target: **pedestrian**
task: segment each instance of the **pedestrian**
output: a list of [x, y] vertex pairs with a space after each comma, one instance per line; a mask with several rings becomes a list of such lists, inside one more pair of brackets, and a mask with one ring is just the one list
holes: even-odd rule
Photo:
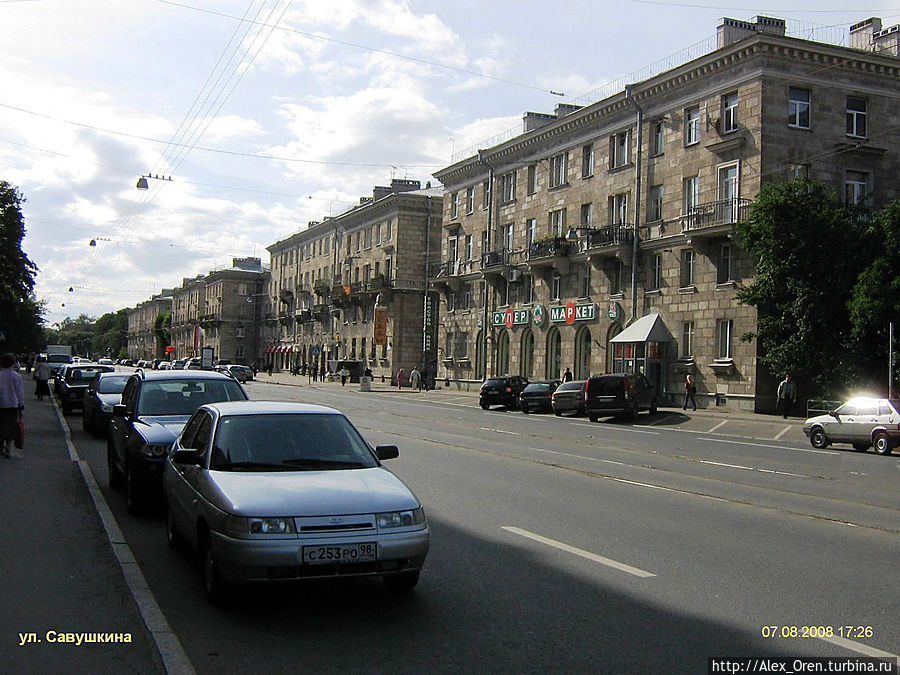
[[565, 382], [569, 382], [573, 380], [573, 374], [569, 367], [567, 367], [563, 375], [563, 381]]
[[396, 380], [398, 389], [402, 389], [405, 383], [406, 379], [405, 371], [401, 368], [397, 374]]
[[791, 411], [792, 405], [796, 402], [797, 394], [797, 388], [795, 382], [792, 381], [790, 374], [786, 374], [784, 380], [778, 385], [777, 392], [777, 402], [779, 411], [782, 413], [784, 419], [787, 419]]
[[430, 383], [429, 378], [429, 372], [427, 368], [423, 368], [421, 375], [421, 385], [425, 392], [429, 390]]
[[322, 367], [321, 365], [319, 376], [320, 374], [320, 381], [324, 383], [326, 380], [326, 368], [324, 363], [323, 361]]
[[345, 386], [347, 379], [348, 378], [350, 373], [349, 372], [345, 365], [344, 367], [342, 367], [340, 371], [341, 385]]
[[15, 369], [16, 360], [13, 354], [5, 353], [0, 358], [0, 454], [6, 458], [10, 458], [10, 447], [16, 436], [18, 424], [22, 417], [24, 409], [24, 402], [23, 385], [21, 377]]
[[686, 377], [684, 385], [685, 395], [684, 403], [682, 409], [686, 411], [689, 402], [691, 403], [694, 411], [697, 409], [695, 397], [696, 391], [696, 386], [691, 375], [689, 373]]
[[271, 377], [273, 370], [273, 364], [271, 361], [268, 363], [267, 370], [267, 375]]
[[51, 396], [48, 382], [51, 375], [49, 363], [47, 361], [46, 357], [38, 355], [35, 365], [33, 375], [35, 383], [35, 395], [41, 402], [44, 396]]
[[421, 388], [421, 374], [419, 370], [414, 367], [410, 373], [410, 387], [420, 392]]

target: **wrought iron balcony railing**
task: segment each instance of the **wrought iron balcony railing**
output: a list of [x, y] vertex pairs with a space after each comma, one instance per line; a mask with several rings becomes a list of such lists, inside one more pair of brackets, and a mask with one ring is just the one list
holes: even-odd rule
[[564, 237], [555, 237], [553, 238], [532, 242], [528, 249], [528, 259], [531, 260], [542, 258], [562, 256], [568, 255], [570, 248], [570, 242]]
[[686, 215], [682, 217], [682, 232], [723, 225], [729, 225], [746, 220], [749, 214], [751, 200], [742, 198], [729, 198], [715, 201], [691, 207]]
[[588, 232], [585, 237], [585, 247], [589, 249], [609, 246], [630, 245], [634, 243], [634, 231], [632, 227], [628, 225], [612, 225], [595, 229]]

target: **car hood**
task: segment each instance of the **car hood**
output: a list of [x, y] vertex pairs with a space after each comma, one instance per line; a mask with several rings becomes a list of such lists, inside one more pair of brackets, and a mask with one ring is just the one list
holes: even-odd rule
[[135, 430], [139, 432], [148, 443], [158, 444], [163, 443], [172, 443], [181, 432], [190, 417], [189, 415], [171, 415], [169, 416], [146, 416], [139, 419], [135, 425]]
[[825, 414], [827, 415], [820, 415], [815, 417], [809, 418], [804, 422], [804, 427], [811, 427], [817, 423], [822, 424], [836, 421], [832, 415]]
[[221, 509], [232, 514], [257, 517], [343, 515], [385, 512], [417, 508], [420, 504], [415, 496], [403, 482], [388, 470], [378, 467], [366, 469], [319, 471], [265, 472], [231, 472], [209, 471], [206, 475], [205, 495], [207, 499]]

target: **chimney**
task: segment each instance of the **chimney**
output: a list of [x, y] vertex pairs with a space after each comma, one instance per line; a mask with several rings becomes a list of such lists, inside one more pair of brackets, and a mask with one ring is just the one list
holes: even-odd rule
[[419, 190], [421, 186], [420, 182], [416, 180], [400, 179], [392, 179], [391, 184], [391, 189], [392, 193], [399, 193]]
[[377, 201], [378, 200], [391, 194], [392, 192], [391, 187], [381, 186], [375, 186], [373, 189], [373, 199]]
[[875, 51], [880, 54], [886, 54], [894, 56], [900, 56], [900, 25], [896, 25], [890, 28], [882, 30], [874, 34], [875, 46]]
[[557, 119], [556, 115], [532, 112], [525, 112], [523, 116], [523, 133], [526, 133], [544, 126]]
[[555, 115], [558, 119], [566, 116], [582, 108], [582, 106], [570, 104], [561, 103], [556, 106], [555, 111]]
[[868, 51], [874, 51], [875, 45], [874, 35], [881, 31], [881, 19], [873, 17], [850, 26], [850, 46], [856, 49]]
[[722, 48], [758, 33], [785, 36], [785, 20], [757, 15], [753, 23], [746, 21], [728, 18], [723, 18], [717, 29], [717, 48]]

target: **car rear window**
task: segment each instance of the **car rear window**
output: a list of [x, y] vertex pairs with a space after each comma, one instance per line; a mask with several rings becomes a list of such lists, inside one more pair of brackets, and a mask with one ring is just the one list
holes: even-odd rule
[[561, 384], [556, 391], [580, 390], [584, 385], [584, 381], [572, 381]]
[[623, 384], [624, 378], [616, 376], [603, 376], [592, 378], [589, 382], [588, 389], [589, 395], [604, 396], [613, 396], [623, 391]]
[[225, 378], [213, 380], [162, 380], [145, 382], [141, 393], [138, 412], [142, 415], [191, 415], [202, 405], [216, 402], [242, 400], [247, 398], [237, 381]]
[[108, 394], [121, 394], [127, 381], [128, 375], [120, 377], [105, 377], [100, 379], [98, 386], [99, 393]]
[[533, 383], [528, 385], [527, 385], [524, 391], [526, 392], [549, 391], [551, 387], [549, 383]]
[[507, 385], [507, 381], [504, 379], [490, 379], [485, 381], [485, 383], [481, 386], [486, 387], [504, 387]]

